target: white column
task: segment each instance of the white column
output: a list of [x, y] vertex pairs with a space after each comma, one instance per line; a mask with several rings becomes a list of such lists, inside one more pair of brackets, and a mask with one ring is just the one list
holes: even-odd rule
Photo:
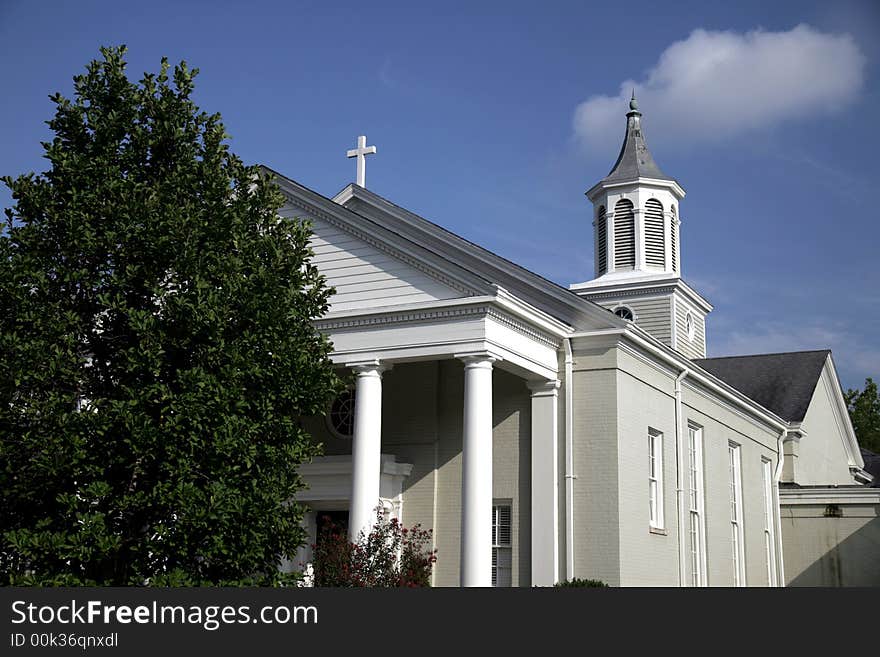
[[464, 376], [464, 408], [462, 466], [461, 550], [460, 583], [466, 587], [491, 587], [493, 472], [492, 432], [493, 426], [492, 364], [495, 359], [487, 355], [462, 356], [465, 365]]
[[553, 586], [559, 579], [558, 496], [558, 392], [560, 385], [558, 380], [529, 382], [528, 386], [532, 392], [531, 397], [531, 571], [533, 586]]
[[350, 365], [356, 374], [355, 404], [352, 453], [352, 487], [349, 516], [349, 539], [355, 541], [361, 531], [369, 532], [375, 522], [376, 508], [380, 503], [380, 467], [381, 445], [382, 387], [381, 375], [384, 369], [377, 360], [367, 363]]

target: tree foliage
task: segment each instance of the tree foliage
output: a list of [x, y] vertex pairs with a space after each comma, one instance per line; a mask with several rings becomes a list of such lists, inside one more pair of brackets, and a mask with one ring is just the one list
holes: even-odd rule
[[878, 394], [878, 385], [869, 377], [865, 382], [864, 390], [850, 389], [845, 393], [845, 398], [854, 430], [858, 439], [860, 446], [880, 455], [880, 394]]
[[43, 145], [50, 167], [45, 173], [3, 178], [15, 200], [0, 246], [0, 575], [9, 584], [126, 585], [278, 584], [286, 580], [276, 566], [304, 542], [300, 507], [288, 502], [302, 485], [294, 467], [316, 453], [298, 418], [321, 412], [339, 384], [328, 357], [332, 346], [314, 330], [312, 320], [327, 311], [330, 291], [310, 260], [308, 223], [277, 218], [283, 195], [258, 167], [247, 166], [229, 151], [219, 115], [202, 112], [192, 100], [196, 70], [162, 61], [161, 70], [134, 83], [126, 77], [123, 48], [106, 48], [74, 81], [75, 97], [50, 96], [57, 108], [48, 124], [55, 136]]

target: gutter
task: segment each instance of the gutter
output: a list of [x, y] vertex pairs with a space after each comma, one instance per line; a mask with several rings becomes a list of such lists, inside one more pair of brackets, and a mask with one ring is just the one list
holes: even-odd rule
[[776, 468], [774, 474], [775, 516], [774, 520], [777, 525], [776, 540], [777, 566], [776, 585], [779, 587], [785, 587], [781, 516], [781, 504], [779, 484], [783, 470], [784, 462], [783, 443], [788, 431], [784, 428], [780, 433], [777, 441], [778, 453]]
[[679, 575], [679, 587], [686, 587], [686, 546], [684, 494], [684, 474], [685, 464], [683, 439], [684, 429], [683, 425], [684, 417], [682, 411], [682, 381], [690, 373], [688, 369], [683, 369], [674, 381], [675, 409], [676, 470], [676, 496], [678, 519]]
[[615, 334], [624, 335], [632, 341], [670, 365], [678, 371], [689, 370], [688, 374], [689, 378], [702, 384], [740, 407], [744, 407], [753, 415], [780, 431], [789, 429], [788, 423], [733, 388], [704, 374], [698, 370], [691, 369], [692, 365], [683, 357], [677, 357], [665, 351], [638, 333], [628, 329], [616, 329], [612, 330], [584, 331], [573, 333], [568, 337], [573, 338]]
[[574, 564], [574, 534], [573, 481], [576, 477], [573, 473], [573, 361], [571, 338], [564, 338], [565, 356], [565, 477], [566, 541], [566, 566], [565, 577], [569, 580], [575, 577]]

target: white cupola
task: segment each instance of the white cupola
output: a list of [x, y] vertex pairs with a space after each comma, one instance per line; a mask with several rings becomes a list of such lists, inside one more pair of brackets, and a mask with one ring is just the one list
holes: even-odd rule
[[685, 195], [684, 189], [672, 178], [664, 174], [656, 164], [646, 144], [637, 102], [633, 95], [627, 116], [627, 127], [621, 151], [610, 173], [586, 193], [594, 207], [595, 277], [630, 277], [651, 274], [679, 275], [680, 267], [680, 253], [678, 235], [678, 204]]
[[593, 239], [595, 259], [595, 279], [569, 286], [574, 292], [606, 307], [625, 319], [632, 321], [690, 358], [705, 358], [705, 317], [713, 307], [681, 279], [681, 257], [679, 204], [686, 192], [675, 179], [664, 174], [654, 160], [647, 146], [642, 126], [642, 114], [633, 93], [626, 116], [626, 131], [620, 153], [609, 174], [585, 193], [593, 206]]

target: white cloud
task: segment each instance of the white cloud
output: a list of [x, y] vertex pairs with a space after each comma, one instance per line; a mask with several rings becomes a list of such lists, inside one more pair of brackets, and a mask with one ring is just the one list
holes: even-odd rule
[[620, 139], [624, 114], [633, 87], [645, 117], [649, 140], [700, 141], [728, 138], [756, 129], [774, 125], [788, 118], [799, 118], [832, 113], [852, 103], [864, 84], [866, 59], [850, 34], [828, 34], [802, 24], [786, 32], [751, 31], [744, 34], [730, 31], [695, 30], [685, 39], [669, 46], [642, 81], [625, 80], [617, 96], [597, 95], [580, 104], [574, 114], [574, 131], [588, 146], [604, 148]]

